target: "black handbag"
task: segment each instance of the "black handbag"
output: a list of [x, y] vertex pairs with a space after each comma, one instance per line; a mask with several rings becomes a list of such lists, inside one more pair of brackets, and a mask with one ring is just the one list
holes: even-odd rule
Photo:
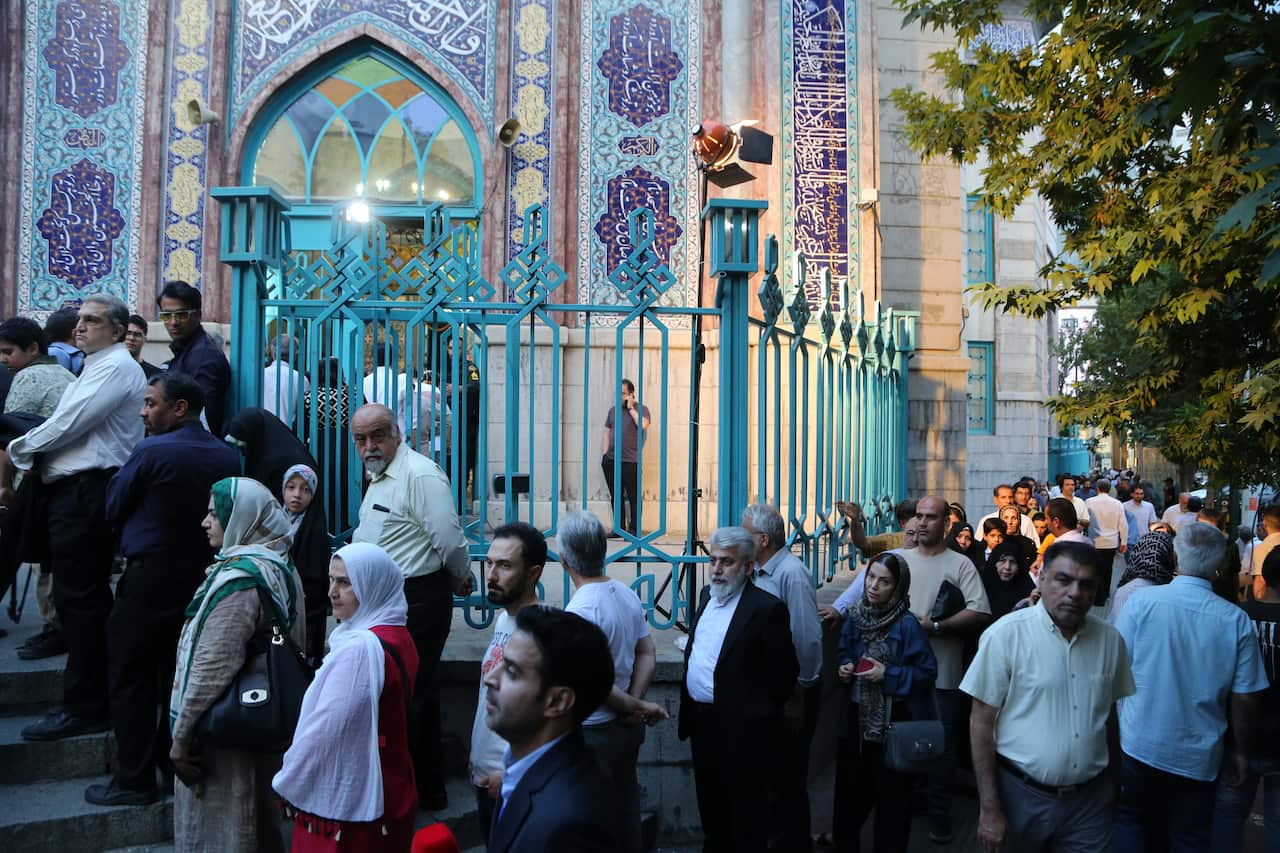
[[[944, 728], [940, 719], [927, 720], [891, 722], [886, 731], [884, 746], [884, 761], [886, 766], [895, 772], [906, 775], [922, 775], [941, 769], [945, 756], [946, 741]], [[937, 711], [936, 693], [931, 693], [934, 701], [935, 715]]]
[[944, 580], [941, 584], [930, 614], [931, 621], [938, 622], [950, 617], [967, 608], [967, 602], [964, 595], [959, 588], [950, 582]]
[[199, 719], [194, 730], [194, 739], [204, 745], [268, 753], [283, 752], [288, 749], [296, 728], [304, 695], [314, 674], [303, 653], [280, 624], [269, 594], [260, 586], [256, 587], [268, 626], [258, 631], [247, 644], [244, 664], [222, 695]]

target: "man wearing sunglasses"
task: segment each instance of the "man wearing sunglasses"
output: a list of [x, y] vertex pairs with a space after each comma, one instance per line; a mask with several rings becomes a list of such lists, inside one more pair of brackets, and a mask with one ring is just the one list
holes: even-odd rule
[[159, 317], [171, 338], [170, 348], [174, 356], [165, 366], [167, 370], [184, 373], [194, 379], [205, 395], [205, 418], [210, 431], [216, 436], [222, 436], [230, 381], [230, 369], [228, 361], [221, 348], [201, 326], [202, 314], [201, 291], [184, 282], [174, 281], [165, 285], [157, 301]]

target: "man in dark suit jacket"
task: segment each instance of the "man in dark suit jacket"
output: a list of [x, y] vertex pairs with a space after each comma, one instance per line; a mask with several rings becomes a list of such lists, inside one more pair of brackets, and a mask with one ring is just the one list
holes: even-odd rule
[[746, 853], [766, 850], [768, 839], [768, 777], [777, 767], [777, 748], [784, 704], [794, 689], [799, 670], [786, 606], [778, 599], [749, 582], [755, 570], [755, 540], [743, 527], [718, 528], [710, 539], [710, 588], [703, 591], [694, 627], [686, 647], [678, 733], [681, 740], [691, 738], [696, 791], [704, 835], [704, 853]]
[[581, 616], [544, 606], [529, 606], [517, 612], [516, 627], [505, 648], [503, 660], [484, 679], [489, 727], [509, 742], [500, 798], [494, 810], [488, 850], [493, 853], [616, 853], [617, 843], [608, 788], [582, 736], [581, 723], [602, 703], [614, 685], [613, 661], [603, 631]]

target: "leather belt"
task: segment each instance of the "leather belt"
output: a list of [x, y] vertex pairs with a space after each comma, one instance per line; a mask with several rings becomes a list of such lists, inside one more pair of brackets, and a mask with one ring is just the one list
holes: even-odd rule
[[1069, 785], [1055, 786], [1045, 784], [1035, 779], [1011, 761], [997, 753], [996, 758], [999, 766], [1032, 788], [1047, 795], [1060, 797], [1065, 796], [1083, 789], [1091, 785], [1102, 777], [1102, 773], [1082, 782]]

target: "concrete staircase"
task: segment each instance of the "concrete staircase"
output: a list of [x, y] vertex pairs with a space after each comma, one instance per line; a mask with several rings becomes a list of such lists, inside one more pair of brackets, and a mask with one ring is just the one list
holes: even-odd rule
[[[0, 849], [25, 853], [102, 853], [159, 853], [172, 850], [173, 805], [169, 796], [150, 806], [101, 807], [88, 804], [82, 795], [88, 785], [109, 780], [115, 753], [114, 736], [109, 733], [88, 735], [51, 742], [23, 742], [20, 731], [60, 702], [65, 655], [38, 661], [21, 661], [16, 654], [18, 645], [40, 631], [32, 588], [21, 624], [14, 625], [4, 616], [0, 622], [9, 635], [0, 639]], [[471, 788], [466, 778], [459, 777], [448, 780], [449, 808], [435, 814], [419, 813], [419, 827], [442, 820], [449, 825], [464, 850], [483, 851], [481, 830]], [[281, 828], [287, 842], [291, 824], [282, 821]]]

